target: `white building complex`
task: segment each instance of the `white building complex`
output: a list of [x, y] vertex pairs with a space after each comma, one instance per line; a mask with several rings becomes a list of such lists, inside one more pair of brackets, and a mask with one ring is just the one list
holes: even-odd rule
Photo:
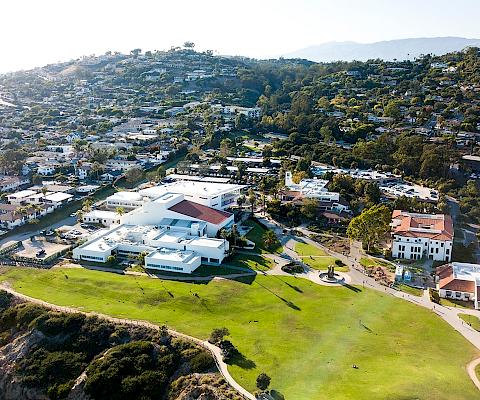
[[422, 258], [426, 258], [437, 261], [451, 261], [451, 256], [454, 232], [452, 220], [449, 215], [439, 214], [421, 214], [404, 212], [399, 210], [394, 210], [392, 214], [392, 256], [395, 258], [417, 260]]
[[341, 195], [337, 192], [329, 192], [327, 188], [328, 180], [316, 179], [305, 179], [301, 180], [298, 184], [294, 183], [291, 172], [287, 171], [285, 175], [285, 186], [292, 191], [296, 191], [301, 193], [304, 198], [312, 198], [317, 199], [321, 201], [339, 201]]
[[475, 264], [452, 262], [436, 269], [436, 287], [439, 292], [440, 297], [466, 301], [473, 301], [475, 309], [479, 309], [480, 297], [480, 264]]
[[[215, 238], [220, 229], [230, 229], [234, 222], [234, 215], [222, 210], [222, 193], [216, 192], [211, 194], [218, 198], [218, 207], [215, 208], [185, 199], [187, 195], [166, 190], [160, 191], [160, 187], [149, 189], [140, 195], [148, 199], [144, 201], [142, 206], [122, 216], [119, 225], [114, 224], [107, 230], [100, 231], [85, 243], [73, 250], [73, 257], [78, 260], [83, 260], [104, 263], [113, 255], [120, 258], [134, 256], [145, 252], [145, 268], [182, 273], [191, 273], [202, 264], [216, 265], [221, 264], [224, 258], [228, 255], [229, 245], [227, 240]], [[152, 189], [159, 190], [156, 196]]]
[[186, 199], [202, 205], [220, 210], [224, 210], [234, 205], [242, 190], [245, 186], [244, 185], [228, 184], [198, 181], [176, 181], [174, 182], [141, 190], [138, 192], [118, 192], [106, 199], [106, 205], [110, 208], [122, 207], [125, 209], [134, 209], [158, 198], [165, 193], [172, 193], [183, 194]]

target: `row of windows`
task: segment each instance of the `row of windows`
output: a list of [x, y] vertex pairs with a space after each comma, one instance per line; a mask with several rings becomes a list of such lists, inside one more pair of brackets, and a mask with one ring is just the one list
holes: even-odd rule
[[168, 270], [183, 271], [183, 268], [174, 266], [170, 266], [162, 265], [147, 263], [147, 268], [159, 268]]
[[94, 260], [103, 261], [103, 257], [92, 256], [86, 255], [81, 255], [81, 259], [90, 260]]
[[[446, 296], [449, 297], [453, 297], [458, 298], [462, 297], [462, 292], [458, 292], [454, 291], [454, 292], [446, 290]], [[465, 293], [464, 297], [465, 299], [469, 299], [470, 297], [470, 295], [466, 293]]]

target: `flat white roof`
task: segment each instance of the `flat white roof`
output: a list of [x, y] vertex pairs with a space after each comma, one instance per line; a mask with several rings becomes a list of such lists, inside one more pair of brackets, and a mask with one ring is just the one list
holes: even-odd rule
[[28, 197], [36, 194], [38, 192], [31, 190], [22, 190], [8, 195], [7, 197], [18, 198], [16, 199], [21, 198]]
[[199, 256], [195, 252], [186, 250], [187, 251], [179, 250], [174, 250], [166, 248], [161, 248], [155, 251], [154, 251], [147, 256], [149, 260], [154, 261], [152, 260], [157, 260], [161, 261], [161, 260], [178, 262], [190, 264], [195, 262], [195, 261]]
[[49, 194], [45, 196], [45, 199], [55, 202], [60, 202], [68, 199], [74, 197], [70, 194], [61, 192], [57, 192], [55, 193]]
[[93, 210], [84, 215], [86, 216], [85, 217], [95, 218], [106, 219], [113, 219], [119, 216], [116, 212], [112, 211], [97, 210]]
[[142, 200], [142, 196], [140, 193], [134, 192], [121, 191], [115, 193], [107, 198], [107, 202], [109, 200], [138, 201]]
[[476, 282], [476, 285], [480, 285], [480, 264], [463, 263], [457, 262], [451, 262], [453, 274], [456, 279], [463, 280], [472, 281]]
[[205, 195], [211, 197], [215, 197], [219, 195], [243, 189], [246, 185], [240, 185], [232, 184], [197, 181], [178, 181], [167, 184], [153, 187], [141, 190], [139, 193], [145, 196], [152, 197], [156, 197], [168, 192], [189, 195]]

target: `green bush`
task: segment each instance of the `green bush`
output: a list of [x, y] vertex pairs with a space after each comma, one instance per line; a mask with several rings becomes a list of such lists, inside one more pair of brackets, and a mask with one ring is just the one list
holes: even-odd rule
[[205, 372], [211, 369], [215, 364], [214, 360], [211, 354], [205, 351], [202, 351], [199, 353], [190, 360], [190, 363], [192, 372], [201, 373], [201, 372]]

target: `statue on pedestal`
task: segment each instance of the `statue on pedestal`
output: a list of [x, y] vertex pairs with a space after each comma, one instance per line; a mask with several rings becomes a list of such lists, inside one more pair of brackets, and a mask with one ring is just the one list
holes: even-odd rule
[[328, 279], [334, 279], [335, 277], [334, 265], [329, 265], [327, 275]]

